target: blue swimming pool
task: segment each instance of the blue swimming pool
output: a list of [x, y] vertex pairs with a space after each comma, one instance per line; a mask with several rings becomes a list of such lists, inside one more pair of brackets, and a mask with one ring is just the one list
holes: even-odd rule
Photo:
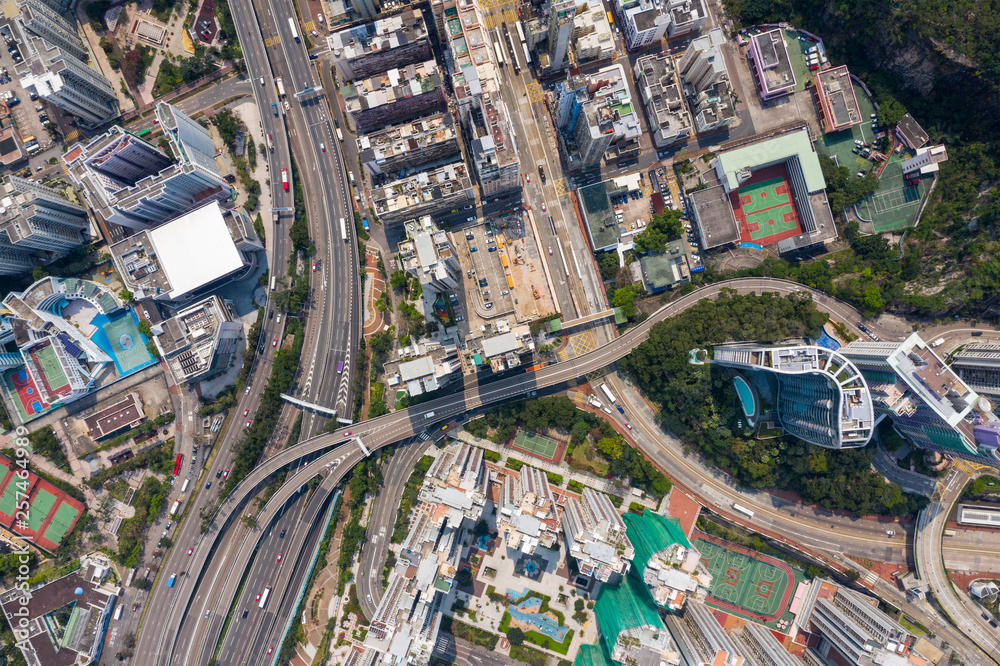
[[748, 420], [752, 422], [757, 412], [755, 399], [752, 391], [749, 385], [743, 377], [737, 375], [733, 377], [735, 388], [739, 397], [744, 414]]
[[821, 335], [816, 341], [817, 345], [824, 348], [834, 351], [838, 351], [841, 346], [839, 342], [828, 334], [824, 327], [821, 327]]

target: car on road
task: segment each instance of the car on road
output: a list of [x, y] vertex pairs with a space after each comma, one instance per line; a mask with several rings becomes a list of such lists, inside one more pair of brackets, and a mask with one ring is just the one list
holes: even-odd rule
[[546, 178], [544, 170], [542, 166], [539, 166], [538, 169], [539, 176], [543, 185], [546, 183]]
[[[223, 474], [223, 478], [228, 478], [228, 476], [230, 471], [228, 468], [224, 470]], [[248, 425], [249, 427], [249, 423], [248, 421]]]
[[205, 488], [206, 490], [210, 488], [212, 482], [210, 481], [206, 483]]
[[222, 470], [221, 468], [217, 471], [216, 478], [217, 479], [218, 479], [222, 477]]
[[317, 270], [317, 265], [314, 261], [312, 264], [312, 272], [316, 272]]
[[319, 35], [318, 31], [314, 30], [311, 30], [310, 33], [312, 36], [318, 38], [319, 36]]
[[136, 612], [140, 605], [139, 603], [134, 603], [131, 609], [131, 612]]
[[352, 434], [352, 432], [350, 431], [346, 431], [344, 434], [345, 437], [350, 437]]
[[616, 404], [615, 406], [619, 412], [620, 414], [624, 414], [624, 410], [621, 406]]
[[205, 613], [204, 617], [205, 619], [209, 618], [211, 611], [212, 610], [207, 610]]
[[255, 601], [258, 603], [261, 597], [261, 593], [258, 593], [256, 596]]
[[326, 151], [325, 145], [324, 143], [320, 143], [320, 146], [321, 152], [325, 153]]
[[892, 537], [896, 534], [895, 533], [893, 530], [887, 530], [886, 533], [887, 536], [891, 538]]
[[368, 593], [367, 598], [370, 603], [374, 603], [373, 602], [372, 598], [370, 594], [369, 595]]
[[192, 556], [194, 551], [194, 549], [192, 546], [188, 551], [188, 556]]
[[280, 533], [279, 538], [284, 538], [286, 531], [287, 530], [283, 529], [282, 530]]
[[553, 251], [551, 247], [552, 246], [548, 246], [548, 253], [551, 257], [553, 255]]
[[543, 212], [547, 212], [547, 207], [545, 202], [542, 202], [541, 207]]
[[624, 423], [629, 430], [633, 430], [633, 428], [629, 422]]
[[525, 175], [525, 179], [527, 183], [530, 183], [530, 175], [526, 173]]
[[280, 563], [282, 559], [282, 553], [279, 553], [277, 556], [276, 563]]
[[278, 340], [276, 337], [273, 340], [272, 344], [272, 348], [276, 348]]
[[267, 655], [271, 655], [273, 652], [273, 647], [268, 646]]
[[248, 416], [250, 412], [250, 410], [251, 409], [247, 408], [244, 411], [244, 417]]
[[460, 322], [465, 320], [465, 317], [463, 316], [457, 316], [455, 320], [456, 322]]
[[251, 427], [252, 421], [253, 420], [247, 420], [245, 427], [247, 428]]
[[319, 54], [309, 54], [309, 58], [310, 60], [314, 60], [319, 58]]

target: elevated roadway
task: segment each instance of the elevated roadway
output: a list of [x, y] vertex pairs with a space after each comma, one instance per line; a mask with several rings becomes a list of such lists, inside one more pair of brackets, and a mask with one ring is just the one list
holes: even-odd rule
[[[747, 278], [706, 286], [661, 308], [648, 319], [610, 343], [583, 356], [527, 374], [517, 374], [488, 384], [470, 388], [462, 395], [451, 395], [331, 433], [312, 438], [277, 454], [256, 468], [235, 490], [220, 508], [206, 541], [215, 541], [221, 529], [231, 522], [232, 516], [268, 477], [282, 467], [304, 456], [331, 448], [304, 471], [299, 471], [271, 500], [286, 499], [295, 491], [288, 486], [301, 485], [300, 475], [318, 473], [318, 467], [342, 457], [337, 465], [336, 474], [343, 474], [361, 458], [360, 448], [352, 443], [344, 454], [346, 437], [360, 436], [371, 451], [411, 436], [435, 423], [450, 419], [467, 411], [502, 401], [521, 398], [536, 390], [559, 385], [614, 363], [647, 338], [651, 327], [660, 321], [678, 314], [705, 298], [716, 298], [723, 290], [730, 289], [738, 293], [804, 294], [811, 297], [819, 309], [846, 323], [856, 333], [856, 323], [862, 320], [860, 314], [850, 306], [799, 284], [769, 278]], [[188, 569], [189, 575], [177, 591], [174, 605], [181, 619], [194, 589], [194, 579], [202, 574], [206, 559], [196, 558]], [[246, 545], [233, 556], [232, 571], [243, 571], [253, 549]], [[817, 528], [811, 521], [803, 520], [803, 529], [815, 532]], [[226, 600], [226, 594], [210, 585], [212, 595]], [[261, 525], [267, 518], [266, 511], [259, 518]], [[180, 627], [181, 621], [171, 622], [172, 627]], [[821, 525], [819, 531], [827, 531], [827, 525]], [[171, 663], [194, 663], [186, 661], [175, 661]], [[720, 481], [716, 480], [711, 485], [718, 486]]]

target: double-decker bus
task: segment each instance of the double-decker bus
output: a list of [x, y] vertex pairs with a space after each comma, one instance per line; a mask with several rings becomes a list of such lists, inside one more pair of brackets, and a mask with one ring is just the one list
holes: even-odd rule
[[176, 458], [175, 466], [173, 474], [178, 476], [181, 465], [183, 454], [178, 454]]

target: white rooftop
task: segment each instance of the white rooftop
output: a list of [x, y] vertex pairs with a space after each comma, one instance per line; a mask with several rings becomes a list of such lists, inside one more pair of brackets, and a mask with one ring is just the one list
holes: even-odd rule
[[514, 351], [519, 347], [518, 343], [517, 336], [512, 332], [484, 339], [482, 344], [484, 355], [489, 358], [501, 355]]
[[434, 374], [434, 364], [433, 359], [429, 356], [425, 356], [410, 361], [399, 363], [399, 373], [402, 381], [407, 382]]
[[512, 517], [510, 522], [515, 529], [520, 532], [527, 535], [537, 537], [541, 532], [542, 521], [532, 516], [525, 514], [517, 514]]
[[177, 298], [243, 267], [243, 260], [228, 229], [218, 202], [213, 202], [148, 232], [156, 251], [159, 264], [169, 279], [172, 298]]

